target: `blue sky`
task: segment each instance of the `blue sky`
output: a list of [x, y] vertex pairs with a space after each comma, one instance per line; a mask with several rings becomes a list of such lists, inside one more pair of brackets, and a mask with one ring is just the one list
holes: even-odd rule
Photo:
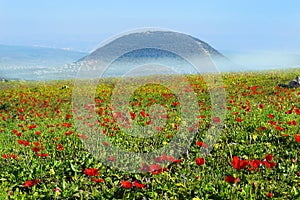
[[71, 48], [86, 51], [92, 50], [103, 41], [122, 32], [143, 27], [156, 27], [172, 29], [192, 35], [210, 44], [217, 49], [235, 51], [264, 50], [274, 50], [300, 52], [300, 1], [295, 0], [279, 1], [266, 0], [262, 1], [255, 0], [249, 1], [228, 0], [210, 1], [205, 0], [185, 1], [154, 0], [148, 1], [137, 0], [119, 1], [112, 0], [106, 1], [94, 1], [90, 0], [82, 1], [75, 0], [71, 1], [55, 0], [48, 1], [20, 0], [0, 0], [0, 22], [1, 26], [0, 37], [0, 44], [27, 45], [37, 45], [61, 48]]

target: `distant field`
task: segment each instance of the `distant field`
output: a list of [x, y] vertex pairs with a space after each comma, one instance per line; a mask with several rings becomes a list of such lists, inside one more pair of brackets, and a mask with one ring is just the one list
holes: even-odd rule
[[[106, 79], [99, 82], [96, 92], [93, 113], [97, 114], [98, 123], [90, 124], [90, 128], [101, 127], [107, 141], [102, 143], [105, 148], [117, 147], [132, 152], [149, 152], [169, 144], [176, 135], [180, 126], [185, 127], [187, 131], [197, 133], [187, 152], [179, 158], [166, 155], [156, 158], [150, 163], [140, 163], [141, 173], [126, 173], [105, 165], [95, 158], [85, 147], [82, 141], [89, 140], [87, 132], [83, 132], [75, 124], [75, 120], [84, 123], [84, 119], [75, 118], [75, 112], [72, 103], [74, 84], [72, 80], [64, 81], [34, 82], [16, 81], [0, 82], [0, 199], [173, 199], [265, 199], [269, 198], [280, 199], [300, 199], [300, 152], [300, 89], [286, 89], [277, 87], [278, 83], [286, 83], [300, 75], [300, 68], [291, 70], [238, 73], [223, 73], [222, 77], [226, 94], [226, 116], [220, 137], [206, 156], [200, 154], [200, 150], [208, 148], [204, 142], [206, 132], [211, 126], [211, 114], [212, 108], [209, 89], [200, 75], [174, 76], [169, 81], [179, 84], [187, 80], [197, 98], [199, 110], [194, 110], [197, 116], [197, 124], [185, 123], [181, 116], [185, 111], [180, 110], [180, 102], [170, 89], [159, 84], [148, 84], [136, 90], [130, 98], [130, 116], [134, 123], [141, 126], [149, 126], [149, 108], [155, 104], [163, 105], [167, 113], [163, 117], [166, 123], [162, 126], [154, 126], [154, 130], [149, 130], [149, 134], [155, 133], [152, 138], [141, 138], [127, 135], [125, 130], [118, 126], [112, 115], [111, 99], [117, 79]], [[107, 163], [118, 163], [118, 158], [113, 155], [108, 156]], [[124, 99], [129, 88], [124, 85]], [[82, 105], [82, 109], [91, 109], [86, 105]]]

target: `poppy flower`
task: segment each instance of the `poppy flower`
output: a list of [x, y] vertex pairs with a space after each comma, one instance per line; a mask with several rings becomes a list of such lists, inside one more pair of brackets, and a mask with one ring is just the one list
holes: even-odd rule
[[94, 182], [99, 183], [104, 182], [104, 180], [100, 178], [92, 178], [91, 180]]
[[238, 170], [240, 169], [244, 169], [248, 166], [249, 162], [250, 161], [242, 160], [237, 156], [235, 156], [234, 155], [233, 160], [231, 163], [234, 168], [234, 169]]
[[274, 197], [272, 196], [274, 195], [270, 192], [268, 192], [267, 196], [270, 198]]
[[236, 117], [236, 121], [238, 122], [242, 122], [244, 120], [242, 118]]
[[24, 182], [23, 187], [31, 187], [39, 183], [40, 182], [42, 181], [35, 179], [33, 180], [29, 180], [25, 181], [25, 184]]
[[61, 151], [63, 150], [63, 146], [60, 142], [57, 146], [57, 148], [60, 152]]
[[248, 169], [250, 170], [254, 170], [260, 167], [262, 163], [261, 162], [260, 160], [253, 160], [250, 162], [249, 163], [251, 167], [251, 168]]
[[196, 158], [196, 163], [198, 166], [202, 166], [205, 162], [205, 159], [203, 158]]
[[41, 153], [37, 153], [37, 156], [41, 157], [45, 158], [43, 157], [48, 157], [50, 155], [47, 153], [43, 154]]
[[10, 155], [4, 154], [3, 153], [2, 158], [6, 159], [10, 157], [8, 156]]
[[300, 135], [296, 134], [295, 136], [296, 142], [300, 143]]
[[161, 173], [162, 171], [162, 167], [158, 164], [153, 164], [149, 166], [149, 172], [150, 172], [155, 175]]
[[268, 114], [269, 119], [270, 118], [274, 118], [274, 115], [270, 114]]
[[87, 168], [84, 170], [84, 174], [85, 174], [89, 176], [98, 176], [99, 174], [98, 169], [92, 168]]
[[197, 141], [196, 143], [199, 147], [208, 148], [208, 145], [201, 141]]
[[132, 188], [132, 183], [128, 181], [122, 181], [122, 186], [123, 188], [128, 189]]
[[144, 188], [145, 186], [145, 184], [142, 184], [136, 181], [134, 181], [134, 186], [138, 188]]
[[233, 177], [235, 176], [227, 176], [225, 179], [226, 182], [232, 184], [232, 183], [236, 183], [240, 181], [240, 179], [238, 178]]

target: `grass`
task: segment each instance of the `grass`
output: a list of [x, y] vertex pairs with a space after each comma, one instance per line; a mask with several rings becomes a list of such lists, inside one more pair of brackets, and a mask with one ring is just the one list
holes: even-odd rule
[[[300, 199], [300, 181], [299, 150], [300, 144], [297, 137], [299, 133], [300, 117], [299, 89], [285, 89], [275, 86], [280, 83], [286, 83], [300, 73], [299, 68], [286, 71], [273, 71], [238, 73], [223, 73], [222, 77], [226, 93], [226, 112], [221, 134], [216, 143], [211, 146], [211, 151], [204, 156], [201, 152], [204, 147], [200, 147], [200, 142], [206, 142], [207, 131], [212, 127], [212, 108], [209, 88], [201, 75], [172, 76], [169, 83], [173, 83], [184, 96], [185, 100], [180, 102], [177, 94], [168, 87], [158, 82], [154, 84], [139, 84], [149, 81], [149, 76], [142, 79], [132, 79], [128, 82], [123, 83], [117, 91], [118, 79], [106, 79], [99, 82], [95, 91], [95, 109], [88, 108], [88, 104], [72, 106], [74, 88], [73, 81], [31, 82], [13, 82], [1, 83], [0, 102], [0, 166], [0, 199], [179, 199]], [[130, 173], [119, 169], [129, 167], [142, 168], [142, 160], [132, 162], [130, 158], [110, 150], [115, 147], [132, 153], [146, 153], [170, 145], [176, 136], [185, 144], [191, 143], [186, 149], [179, 145], [174, 145], [167, 155], [172, 157], [145, 159], [144, 172]], [[82, 110], [95, 116], [98, 122], [87, 126], [97, 130], [99, 135], [92, 135], [84, 124], [93, 122]], [[147, 129], [135, 129], [131, 133], [125, 122], [132, 118], [131, 126], [152, 127]], [[156, 104], [165, 110], [160, 114], [151, 111]], [[196, 95], [198, 105], [190, 104], [192, 93]], [[187, 83], [193, 90], [187, 92], [183, 86]], [[185, 104], [190, 106], [188, 111], [180, 110]], [[127, 118], [121, 114], [127, 108]], [[164, 124], [150, 117], [158, 117]], [[185, 150], [183, 154], [176, 154], [181, 149]], [[94, 155], [84, 144], [88, 144]], [[195, 162], [201, 158], [206, 162]], [[100, 135], [105, 137], [98, 142]], [[192, 117], [195, 112], [197, 121]], [[195, 137], [188, 137], [191, 132]], [[61, 89], [67, 84], [69, 88]], [[131, 90], [131, 86], [139, 88]], [[254, 160], [259, 164], [254, 166]], [[183, 133], [178, 132], [182, 127]]]

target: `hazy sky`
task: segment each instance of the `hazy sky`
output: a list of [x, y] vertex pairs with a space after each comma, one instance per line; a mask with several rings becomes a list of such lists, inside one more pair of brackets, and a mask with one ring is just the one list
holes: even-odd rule
[[193, 1], [159, 0], [144, 1], [140, 0], [117, 1], [113, 0], [106, 1], [94, 0], [79, 1], [75, 0], [69, 1], [65, 0], [0, 0], [0, 44], [29, 45], [37, 45], [64, 48], [71, 48], [79, 50], [89, 51], [93, 49], [103, 41], [121, 32], [143, 27], [157, 27], [175, 30], [189, 34], [207, 42], [217, 49], [222, 50], [240, 51], [255, 50], [276, 50], [300, 52], [300, 1], [296, 0], [277, 1], [265, 0], [237, 1], [229, 0], [197, 0]]

